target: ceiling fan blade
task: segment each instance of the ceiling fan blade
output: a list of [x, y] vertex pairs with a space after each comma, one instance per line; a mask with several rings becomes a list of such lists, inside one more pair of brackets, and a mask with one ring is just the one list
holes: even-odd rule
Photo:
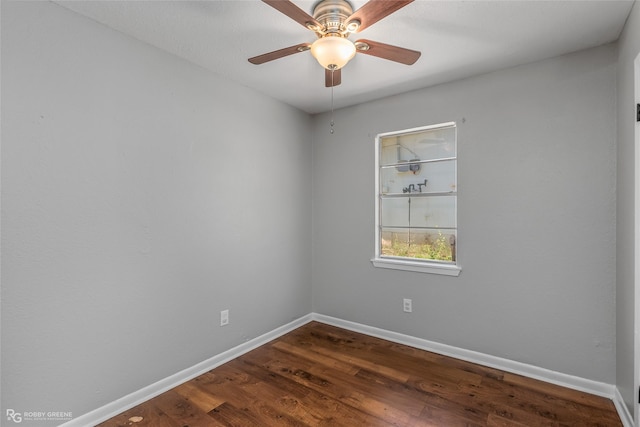
[[397, 62], [408, 65], [411, 65], [415, 63], [421, 55], [421, 52], [373, 41], [362, 39], [355, 42], [357, 52]]
[[310, 43], [303, 43], [297, 45], [288, 47], [253, 57], [248, 59], [250, 63], [258, 65], [287, 56], [305, 51], [310, 49]]
[[262, 1], [299, 23], [305, 27], [314, 31], [321, 28], [323, 26], [312, 17], [289, 0], [262, 0]]
[[341, 84], [341, 69], [333, 70], [334, 71], [326, 69], [325, 70], [325, 87], [328, 87], [337, 86]]
[[370, 0], [354, 13], [345, 21], [347, 24], [356, 20], [360, 22], [360, 24], [356, 32], [359, 32], [414, 1], [415, 0]]

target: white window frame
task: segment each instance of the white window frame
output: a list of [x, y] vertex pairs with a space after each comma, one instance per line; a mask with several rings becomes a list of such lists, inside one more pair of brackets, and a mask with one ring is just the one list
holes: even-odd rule
[[[380, 215], [381, 217], [380, 204], [381, 193], [380, 188], [380, 160], [381, 140], [386, 137], [419, 132], [448, 127], [456, 127], [456, 161], [455, 172], [457, 185], [457, 126], [455, 122], [447, 122], [438, 124], [378, 134], [375, 139], [375, 253], [374, 258], [370, 260], [375, 267], [391, 269], [444, 275], [453, 276], [458, 276], [461, 271], [456, 242], [456, 261], [451, 263], [439, 262], [435, 260], [424, 260], [417, 258], [405, 258], [381, 256], [380, 252], [381, 248]], [[457, 224], [457, 207], [456, 210], [456, 234], [458, 233]], [[457, 186], [455, 193], [457, 201]]]

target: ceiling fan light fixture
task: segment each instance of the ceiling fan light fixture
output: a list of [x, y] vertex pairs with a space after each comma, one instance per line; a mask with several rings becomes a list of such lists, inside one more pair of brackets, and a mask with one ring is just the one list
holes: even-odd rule
[[311, 53], [316, 59], [325, 69], [332, 70], [342, 69], [354, 56], [356, 52], [356, 47], [351, 41], [339, 35], [327, 35], [314, 42], [311, 46]]
[[361, 24], [362, 23], [358, 20], [357, 19], [350, 21], [346, 26], [346, 31], [350, 33], [357, 32]]
[[364, 52], [368, 51], [371, 47], [368, 43], [360, 41], [356, 41], [355, 44], [354, 44], [357, 50], [357, 51]]

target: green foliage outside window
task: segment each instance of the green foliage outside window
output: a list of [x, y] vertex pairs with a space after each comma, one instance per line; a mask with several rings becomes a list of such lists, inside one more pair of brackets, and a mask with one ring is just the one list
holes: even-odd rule
[[454, 248], [449, 242], [449, 236], [445, 235], [440, 232], [436, 235], [432, 234], [416, 234], [388, 232], [383, 234], [381, 251], [381, 255], [386, 256], [390, 256], [416, 258], [441, 261], [453, 261], [453, 252]]

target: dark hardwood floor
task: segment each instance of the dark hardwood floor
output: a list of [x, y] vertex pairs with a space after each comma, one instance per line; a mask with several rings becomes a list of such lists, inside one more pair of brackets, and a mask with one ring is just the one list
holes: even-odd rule
[[444, 427], [467, 426], [513, 427], [552, 426], [623, 426], [611, 400], [607, 399], [356, 333], [316, 322], [312, 322], [269, 343], [100, 424], [101, 427], [127, 426], [190, 427], [209, 426], [431, 426]]

